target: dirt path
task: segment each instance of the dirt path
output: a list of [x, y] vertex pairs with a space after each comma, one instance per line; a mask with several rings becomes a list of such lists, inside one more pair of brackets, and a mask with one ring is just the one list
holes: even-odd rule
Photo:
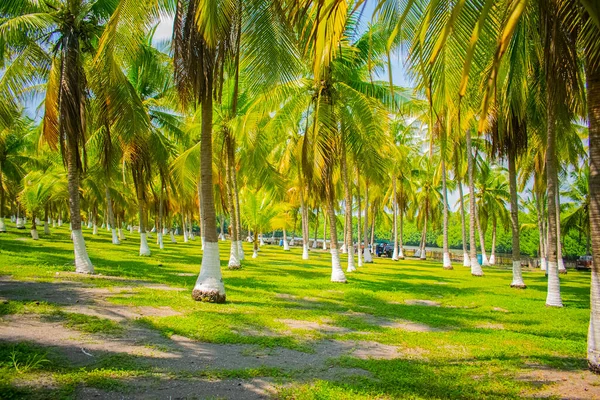
[[[262, 348], [256, 345], [203, 343], [176, 334], [168, 338], [157, 331], [132, 322], [137, 318], [149, 316], [157, 317], [179, 315], [169, 307], [132, 307], [116, 305], [107, 300], [110, 296], [135, 295], [136, 283], [128, 283], [108, 289], [88, 286], [76, 281], [59, 281], [54, 283], [17, 281], [0, 278], [0, 301], [26, 300], [43, 301], [60, 305], [62, 311], [90, 315], [117, 321], [125, 330], [119, 335], [86, 334], [66, 327], [63, 322], [41, 314], [19, 314], [4, 316], [0, 321], [0, 343], [31, 342], [47, 348], [65, 357], [73, 367], [93, 366], [110, 355], [126, 355], [132, 357], [138, 365], [152, 372], [151, 377], [125, 379], [123, 383], [129, 390], [111, 392], [81, 385], [76, 392], [76, 397], [82, 399], [170, 399], [197, 398], [256, 399], [273, 397], [279, 387], [287, 384], [285, 378], [236, 378], [224, 379], [208, 378], [216, 371], [225, 371], [270, 368], [293, 373], [294, 382], [318, 379], [341, 381], [360, 376], [371, 376], [369, 372], [361, 369], [334, 367], [328, 363], [328, 359], [344, 356], [366, 359], [421, 358], [418, 349], [404, 349], [371, 341], [345, 340], [320, 340], [313, 343], [313, 352], [308, 353], [282, 348]], [[542, 388], [534, 396], [580, 399], [600, 398], [600, 382], [597, 377], [582, 371], [560, 371], [532, 367], [517, 378]], [[358, 317], [370, 324], [413, 332], [439, 332], [443, 330], [404, 320], [392, 321], [364, 313], [349, 312], [347, 316]], [[321, 323], [288, 319], [282, 319], [289, 329], [313, 330], [323, 333], [348, 333], [347, 329], [329, 325], [326, 320]], [[153, 285], [154, 290], [177, 290], [165, 285]], [[22, 381], [21, 386], [35, 386], [41, 383]], [[502, 329], [496, 325], [488, 329]], [[45, 382], [51, 388], [54, 382]], [[532, 394], [522, 393], [528, 397]]]

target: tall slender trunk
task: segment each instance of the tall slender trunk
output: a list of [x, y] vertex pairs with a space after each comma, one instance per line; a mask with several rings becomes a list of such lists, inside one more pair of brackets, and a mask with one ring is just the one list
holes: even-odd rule
[[6, 228], [4, 220], [5, 200], [5, 195], [3, 185], [3, 175], [1, 165], [0, 163], [0, 233], [2, 233], [6, 232]]
[[470, 129], [467, 129], [466, 134], [466, 145], [468, 168], [469, 190], [470, 215], [469, 216], [469, 234], [470, 250], [469, 257], [471, 265], [471, 274], [474, 276], [483, 276], [483, 271], [477, 259], [477, 254], [475, 236], [475, 229], [476, 207], [475, 198], [474, 175], [474, 164], [471, 140], [471, 133]]
[[546, 160], [547, 182], [548, 204], [548, 245], [547, 249], [548, 265], [548, 288], [546, 304], [548, 306], [562, 307], [562, 301], [560, 293], [560, 283], [558, 275], [557, 252], [557, 218], [556, 199], [558, 187], [557, 181], [556, 148], [556, 130], [555, 107], [553, 96], [553, 92], [551, 88], [547, 88], [547, 143]]
[[157, 233], [157, 239], [160, 250], [164, 249], [163, 232], [164, 232], [163, 228], [164, 208], [164, 197], [165, 185], [164, 181], [161, 176], [161, 182], [159, 198], [159, 210], [158, 214]]
[[342, 144], [341, 164], [340, 167], [341, 168], [344, 190], [345, 207], [344, 242], [348, 256], [347, 265], [347, 272], [353, 272], [356, 270], [354, 260], [354, 252], [352, 222], [352, 187], [351, 189], [348, 173], [348, 168], [345, 138], [345, 131], [343, 131]]
[[364, 208], [365, 212], [364, 221], [364, 240], [363, 247], [364, 245], [363, 254], [365, 263], [372, 263], [373, 261], [369, 247], [369, 223], [368, 192], [369, 184], [368, 179], [365, 179], [365, 203]]
[[397, 179], [395, 175], [392, 178], [392, 193], [393, 223], [392, 229], [393, 243], [393, 251], [392, 260], [398, 261], [398, 234], [397, 217], [398, 213], [397, 198]]
[[590, 305], [590, 320], [588, 336], [587, 358], [590, 369], [600, 374], [600, 66], [596, 65], [592, 67], [586, 62], [587, 95], [589, 130], [589, 157], [590, 167], [589, 190], [590, 207], [589, 211], [590, 227], [588, 238], [591, 236], [593, 259], [591, 274]]
[[514, 151], [509, 150], [508, 155], [508, 168], [510, 197], [511, 219], [512, 241], [512, 272], [513, 278], [510, 286], [516, 288], [526, 288], [522, 275], [520, 252], [520, 244], [519, 233], [520, 229], [518, 217], [518, 196], [516, 166], [516, 157]]
[[[535, 195], [536, 206], [537, 216], [537, 220], [539, 235], [539, 251], [540, 267], [542, 271], [547, 271], [547, 263], [545, 241], [544, 214], [543, 199], [543, 195], [538, 192]], [[534, 179], [537, 179], [537, 173], [534, 177]]]
[[371, 244], [372, 255], [375, 251], [374, 243], [375, 237], [375, 226], [376, 212], [376, 208], [374, 203], [371, 208], [372, 208], [372, 213], [371, 211], [372, 216], [371, 225], [370, 246]]
[[448, 242], [448, 207], [446, 175], [446, 169], [445, 156], [443, 153], [441, 158], [442, 180], [442, 189], [443, 211], [443, 269], [453, 269], [451, 262], [449, 251]]
[[425, 215], [423, 225], [419, 256], [421, 260], [425, 260], [427, 256], [426, 255], [427, 230], [428, 214], [428, 201], [426, 201], [426, 203], [424, 207], [425, 213]]
[[358, 248], [357, 251], [358, 267], [363, 266], [363, 261], [361, 247], [362, 240], [361, 231], [361, 221], [362, 209], [361, 205], [360, 184], [360, 170], [357, 164], [357, 206], [358, 210], [357, 221], [357, 244]]
[[204, 242], [205, 249], [203, 253], [201, 269], [191, 296], [196, 300], [223, 303], [227, 299], [220, 269], [220, 260], [216, 226], [216, 217], [214, 204], [212, 166], [212, 145], [213, 103], [212, 94], [213, 73], [210, 69], [205, 75], [205, 93], [202, 97], [201, 148], [200, 153], [201, 196], [202, 222], [205, 237]]
[[105, 187], [106, 199], [107, 207], [108, 221], [110, 225], [112, 232], [111, 231], [112, 237], [112, 244], [120, 244], [116, 231], [116, 227], [113, 209], [112, 203], [109, 186], [108, 187], [108, 183]]
[[[398, 242], [399, 249], [398, 258], [400, 259], [404, 259], [403, 246], [403, 231], [404, 209], [404, 200], [402, 202], [402, 206], [399, 207], [399, 221]], [[400, 189], [401, 194], [401, 198], [404, 199], [403, 188], [402, 185]]]
[[[323, 231], [324, 229], [323, 240], [323, 247], [322, 245], [323, 250], [326, 250], [327, 248], [326, 236], [327, 222], [327, 216], [324, 216], [324, 225]], [[327, 213], [327, 210], [326, 211]]]
[[232, 171], [232, 175], [234, 194], [235, 206], [237, 229], [237, 233], [238, 255], [240, 261], [244, 260], [245, 256], [242, 244], [242, 232], [241, 217], [240, 208], [239, 193], [237, 181], [237, 174], [235, 164], [235, 141], [232, 137], [232, 150], [232, 166], [231, 164]]
[[318, 236], [319, 216], [319, 209], [317, 206], [315, 217], [315, 224], [314, 235], [314, 239], [312, 247], [316, 249], [317, 247]]
[[233, 177], [233, 162], [232, 158], [233, 148], [230, 143], [231, 139], [229, 133], [225, 131], [226, 139], [225, 138], [227, 152], [226, 163], [227, 199], [230, 212], [231, 241], [230, 248], [230, 254], [228, 266], [231, 269], [237, 269], [241, 268], [241, 264], [239, 254], [238, 238], [239, 238], [238, 232], [237, 215], [235, 209]]
[[304, 197], [304, 183], [302, 177], [302, 172], [300, 168], [298, 168], [300, 184], [299, 189], [301, 208], [301, 216], [302, 238], [302, 246], [303, 250], [302, 255], [302, 259], [306, 260], [309, 259], [308, 249], [309, 245], [308, 220], [308, 211], [307, 213]]
[[331, 282], [346, 283], [346, 278], [341, 266], [338, 247], [336, 219], [334, 204], [334, 191], [332, 179], [332, 174], [330, 168], [326, 176], [326, 189], [327, 211], [330, 222], [330, 243], [332, 266]]
[[556, 219], [557, 241], [557, 260], [558, 272], [562, 274], [566, 274], [567, 272], [564, 262], [562, 252], [561, 222], [560, 221], [560, 186], [557, 178], [556, 199]]
[[480, 222], [479, 213], [479, 209], [477, 205], [475, 207], [475, 213], [476, 227], [479, 235], [480, 245], [481, 249], [480, 249], [482, 257], [482, 265], [484, 266], [488, 266], [490, 265], [489, 261], [487, 257], [485, 246], [485, 233], [482, 228]]
[[283, 228], [283, 250], [286, 251], [290, 251], [289, 243], [287, 239], [287, 232], [285, 226]]
[[139, 226], [140, 240], [140, 245], [139, 256], [150, 256], [151, 252], [148, 245], [147, 238], [146, 228], [147, 224], [147, 217], [146, 202], [145, 198], [143, 180], [139, 179], [136, 186], [138, 205]]
[[46, 203], [44, 209], [44, 234], [48, 235], [50, 232], [48, 220], [49, 218], [49, 205], [50, 204]]
[[490, 265], [495, 265], [496, 239], [497, 228], [497, 224], [496, 217], [493, 217], [492, 226], [492, 238], [491, 253], [489, 261]]

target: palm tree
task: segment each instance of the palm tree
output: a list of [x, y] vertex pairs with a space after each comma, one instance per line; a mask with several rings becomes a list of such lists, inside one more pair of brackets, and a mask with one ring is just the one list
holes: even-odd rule
[[[0, 26], [0, 38], [10, 46], [26, 46], [20, 51], [30, 56], [35, 52], [33, 65], [40, 67], [32, 72], [38, 72], [41, 78], [47, 80], [45, 99], [45, 113], [43, 123], [43, 134], [52, 149], [60, 148], [68, 176], [69, 207], [75, 256], [75, 270], [81, 273], [94, 273], [94, 268], [88, 256], [81, 228], [81, 219], [79, 189], [80, 185], [80, 175], [85, 166], [86, 108], [89, 76], [85, 68], [86, 61], [94, 53], [95, 47], [104, 26], [117, 6], [115, 2], [102, 0], [91, 6], [84, 0], [60, 0], [42, 3], [28, 2], [24, 5], [20, 0], [3, 1], [0, 12], [5, 17]], [[12, 76], [19, 85], [13, 87], [28, 87], [31, 78], [32, 68], [27, 68]], [[23, 35], [14, 33], [23, 31]], [[59, 33], [51, 36], [51, 32]]]

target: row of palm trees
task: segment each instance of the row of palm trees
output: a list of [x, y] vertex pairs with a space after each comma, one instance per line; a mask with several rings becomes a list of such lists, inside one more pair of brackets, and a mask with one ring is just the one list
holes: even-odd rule
[[[443, 268], [452, 269], [448, 246], [449, 188], [458, 186], [463, 227], [464, 260], [474, 276], [484, 275], [476, 256], [478, 242], [486, 265], [484, 228], [506, 218], [500, 206], [509, 200], [513, 256], [513, 287], [524, 288], [520, 259], [518, 199], [519, 187], [530, 185], [537, 205], [541, 255], [547, 259], [548, 306], [562, 306], [558, 273], [561, 268], [559, 174], [575, 173], [586, 157], [579, 135], [586, 132], [580, 121], [586, 120], [589, 138], [589, 229], [595, 261], [592, 276], [592, 308], [588, 359], [593, 370], [600, 366], [600, 210], [596, 194], [600, 187], [600, 128], [600, 6], [589, 0], [514, 0], [498, 1], [378, 0], [369, 20], [367, 1], [326, 0], [280, 1], [254, 0], [48, 0], [5, 0], [0, 7], [0, 59], [3, 69], [0, 85], [0, 122], [8, 144], [30, 149], [16, 152], [16, 158], [36, 153], [28, 163], [1, 160], [1, 181], [27, 167], [19, 204], [26, 204], [34, 223], [43, 208], [45, 222], [67, 202], [74, 246], [76, 272], [93, 273], [82, 232], [81, 209], [95, 215], [104, 208], [114, 244], [119, 243], [119, 228], [137, 212], [142, 255], [150, 254], [147, 242], [148, 214], [155, 215], [159, 245], [175, 214], [189, 227], [198, 211], [203, 247], [202, 268], [191, 296], [198, 300], [224, 302], [226, 296], [219, 263], [217, 214], [228, 214], [231, 228], [230, 268], [240, 268], [243, 221], [256, 233], [264, 228], [258, 222], [271, 208], [266, 197], [276, 205], [299, 202], [304, 258], [308, 258], [308, 210], [322, 206], [331, 238], [332, 282], [346, 282], [339, 255], [336, 208], [345, 205], [344, 250], [349, 251], [347, 273], [355, 270], [352, 234], [353, 201], [358, 202], [358, 237], [365, 245], [357, 264], [372, 261], [367, 242], [374, 215], [360, 210], [392, 210], [395, 259], [401, 256], [402, 221], [412, 201], [417, 221], [423, 229], [420, 256], [424, 259], [427, 225], [443, 220]], [[22, 103], [44, 97], [44, 118], [37, 133], [41, 140], [24, 140], [37, 130], [14, 136], [27, 122], [20, 118]], [[393, 85], [392, 60], [395, 53], [401, 56], [415, 84], [414, 92]], [[153, 24], [164, 14], [174, 16], [173, 39], [168, 43], [153, 43]], [[497, 181], [495, 167], [485, 167], [479, 160], [494, 160], [507, 166], [509, 183]], [[419, 130], [425, 131], [419, 152], [410, 151]], [[18, 194], [2, 185], [0, 204]], [[293, 213], [282, 211], [279, 218], [282, 229]], [[408, 192], [408, 181], [419, 183], [412, 198]], [[468, 198], [463, 200], [462, 183], [469, 187]], [[387, 68], [388, 80], [377, 79]]]

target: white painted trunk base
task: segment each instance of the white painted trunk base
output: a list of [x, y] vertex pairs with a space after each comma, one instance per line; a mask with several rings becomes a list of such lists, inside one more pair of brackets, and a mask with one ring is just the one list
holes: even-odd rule
[[218, 243], [214, 242], [206, 242], [202, 259], [201, 270], [192, 293], [192, 296], [195, 300], [222, 303], [226, 301], [226, 296], [220, 268], [220, 260]]
[[470, 258], [471, 268], [471, 274], [474, 276], [484, 276], [483, 271], [476, 257], [472, 258]]
[[105, 223], [102, 223], [101, 227], [103, 230], [106, 226]]
[[218, 240], [223, 241], [225, 238], [223, 234], [219, 234], [218, 239]]
[[313, 249], [317, 249], [318, 245], [317, 244], [317, 240], [314, 240], [312, 246]]
[[119, 240], [126, 240], [126, 237], [125, 236], [122, 228], [119, 228], [117, 229]]
[[140, 236], [140, 246], [139, 255], [142, 256], [150, 256], [151, 252], [148, 245], [147, 238], [147, 234], [145, 233], [141, 233]]
[[344, 273], [341, 267], [340, 261], [339, 254], [337, 249], [331, 249], [332, 265], [332, 270], [331, 281], [338, 283], [346, 283], [347, 281]]
[[393, 261], [397, 261], [399, 260], [398, 255], [398, 249], [395, 245], [393, 252], [392, 259]]
[[495, 265], [496, 261], [495, 254], [492, 254], [489, 259], [489, 264], [491, 265]]
[[243, 261], [245, 259], [245, 255], [243, 247], [242, 241], [239, 241], [237, 242], [238, 246], [238, 257], [240, 261]]
[[184, 243], [188, 243], [189, 239], [188, 238], [188, 234], [186, 230], [184, 229], [183, 231]]
[[[44, 223], [44, 233], [45, 235], [49, 235], [50, 233], [49, 223], [46, 220]], [[0, 231], [1, 233], [1, 229]]]
[[158, 232], [157, 237], [159, 247], [161, 250], [164, 249], [163, 237], [163, 233], [162, 232]]
[[171, 243], [177, 243], [177, 242], [174, 235], [173, 231], [172, 230], [168, 233], [170, 233]]
[[92, 223], [90, 219], [87, 224], [87, 228], [90, 229], [92, 228]]
[[39, 240], [39, 237], [37, 229], [33, 229], [30, 231], [32, 239], [35, 240]]
[[540, 260], [540, 267], [542, 271], [547, 271], [547, 259], [544, 257], [543, 256]]
[[117, 233], [117, 230], [114, 228], [111, 229], [112, 235], [112, 244], [119, 245], [120, 243]]
[[565, 266], [564, 261], [562, 258], [559, 258], [558, 261], [558, 269], [559, 273], [566, 274], [567, 272], [567, 270]]
[[259, 246], [261, 246], [261, 247], [265, 245], [265, 241], [264, 243], [263, 239], [261, 235], [259, 242]]
[[285, 240], [283, 242], [283, 250], [286, 251], [290, 251], [289, 243]]
[[365, 264], [366, 263], [373, 263], [373, 259], [370, 251], [368, 247], [366, 247], [365, 246], [363, 256]]
[[257, 250], [253, 250], [253, 253], [252, 258], [255, 259], [258, 257], [258, 253]]
[[342, 254], [347, 254], [346, 244], [345, 243], [341, 246], [340, 250]]
[[303, 260], [307, 260], [309, 259], [309, 255], [308, 246], [307, 244], [303, 244], [303, 249], [302, 258]]
[[591, 307], [589, 328], [588, 331], [587, 354], [588, 366], [596, 373], [600, 372], [600, 276], [596, 270], [591, 271], [591, 294], [590, 303]]
[[546, 304], [547, 306], [558, 307], [562, 307], [563, 305], [560, 292], [560, 282], [558, 274], [558, 266], [556, 262], [547, 261], [548, 275], [548, 286]]
[[97, 235], [98, 233], [98, 227], [95, 223], [93, 226], [93, 235]]
[[21, 229], [25, 228], [25, 223], [23, 218], [18, 217], [16, 220], [16, 227], [17, 229]]
[[482, 266], [490, 266], [490, 264], [486, 254], [483, 250], [482, 252]]
[[354, 261], [354, 246], [351, 244], [352, 245], [348, 246], [348, 250], [347, 271], [348, 273], [356, 271], [356, 269]]
[[323, 250], [327, 250], [327, 244], [325, 240], [323, 242], [322, 248]]
[[63, 223], [61, 219], [59, 217], [58, 222], [58, 226], [61, 227]]
[[133, 226], [130, 225], [129, 228], [129, 232], [132, 233], [134, 232]]
[[446, 269], [453, 269], [451, 261], [450, 255], [448, 252], [444, 252], [443, 255], [443, 268]]
[[56, 221], [54, 220], [53, 219], [52, 224], [53, 228], [57, 227], [56, 226]]
[[107, 231], [111, 231], [112, 229], [110, 224], [108, 224], [106, 225]]
[[6, 228], [4, 220], [4, 217], [1, 217], [0, 220], [0, 232], [6, 232]]
[[465, 252], [464, 254], [463, 252], [463, 266], [466, 267], [470, 267], [470, 263], [469, 254]]
[[239, 259], [238, 249], [239, 249], [237, 242], [238, 241], [231, 241], [230, 252], [230, 256], [228, 266], [231, 269], [238, 269], [241, 267], [241, 263]]
[[398, 259], [403, 259], [405, 258], [402, 247], [400, 247], [399, 250]]
[[421, 250], [420, 248], [416, 250], [414, 254], [414, 257], [419, 258], [421, 255]]
[[520, 288], [525, 288], [526, 286], [523, 280], [521, 266], [521, 262], [519, 261], [513, 261], [512, 264], [513, 279], [511, 285], [510, 284], [511, 287]]
[[87, 252], [84, 238], [81, 229], [72, 231], [72, 237], [74, 246], [75, 264], [75, 269], [77, 273], [94, 274], [94, 268], [90, 260]]

